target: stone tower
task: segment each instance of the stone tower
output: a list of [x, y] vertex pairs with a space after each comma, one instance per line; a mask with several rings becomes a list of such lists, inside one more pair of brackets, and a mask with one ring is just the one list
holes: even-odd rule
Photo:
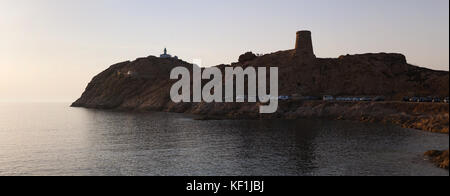
[[298, 31], [296, 37], [296, 44], [295, 49], [297, 57], [298, 56], [309, 58], [314, 58], [316, 57], [313, 50], [313, 46], [312, 42], [311, 31]]

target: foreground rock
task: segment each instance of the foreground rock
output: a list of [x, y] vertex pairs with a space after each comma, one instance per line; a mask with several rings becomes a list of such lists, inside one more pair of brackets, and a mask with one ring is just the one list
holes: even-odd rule
[[439, 133], [449, 133], [449, 109], [448, 104], [418, 103], [388, 102], [360, 102], [356, 103], [348, 102], [308, 102], [300, 104], [295, 110], [286, 111], [285, 116], [287, 118], [308, 118], [312, 117], [317, 118], [326, 118], [342, 120], [347, 120], [377, 123], [393, 124], [398, 125], [404, 128], [409, 128]]
[[449, 170], [449, 150], [443, 151], [432, 150], [425, 153], [425, 156], [429, 157], [433, 163], [435, 163], [438, 167]]

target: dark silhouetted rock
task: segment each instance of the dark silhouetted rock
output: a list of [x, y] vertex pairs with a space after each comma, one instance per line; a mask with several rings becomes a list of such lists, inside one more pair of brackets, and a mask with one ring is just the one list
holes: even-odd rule
[[[314, 117], [335, 118], [342, 117], [343, 119], [393, 123], [405, 127], [419, 129], [428, 131], [449, 133], [449, 110], [447, 104], [407, 103], [386, 103], [382, 102], [372, 103], [340, 103], [302, 102], [286, 104], [280, 104], [279, 111], [272, 115], [259, 115], [258, 103], [246, 103], [242, 104], [234, 103], [173, 103], [170, 98], [170, 88], [176, 81], [170, 79], [170, 72], [174, 67], [181, 66], [191, 69], [193, 65], [176, 59], [165, 59], [153, 57], [147, 57], [114, 65], [93, 78], [80, 98], [71, 105], [76, 107], [97, 108], [103, 109], [181, 112], [199, 114], [207, 116], [220, 116], [232, 118], [293, 118]], [[348, 55], [337, 58], [314, 58], [308, 32], [300, 32], [298, 38], [297, 49], [282, 51], [258, 57], [250, 52], [240, 56], [239, 61], [231, 66], [250, 67], [279, 67], [279, 95], [296, 95], [300, 97], [331, 95], [335, 97], [340, 96], [368, 96], [372, 97], [383, 96], [388, 101], [401, 99], [414, 96], [424, 97], [428, 96], [449, 97], [449, 71], [437, 71], [419, 67], [408, 64], [404, 55], [383, 53]], [[309, 55], [299, 55], [299, 51], [306, 51]], [[216, 66], [223, 71], [228, 65]]]
[[250, 52], [248, 52], [239, 56], [239, 62], [241, 63], [249, 61], [251, 61], [257, 58], [257, 57], [254, 53]]

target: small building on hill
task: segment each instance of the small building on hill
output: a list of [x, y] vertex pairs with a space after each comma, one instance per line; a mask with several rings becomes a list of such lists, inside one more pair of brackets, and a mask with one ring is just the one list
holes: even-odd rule
[[177, 56], [171, 57], [173, 56], [167, 53], [167, 49], [165, 47], [164, 49], [164, 53], [160, 55], [160, 58], [171, 58], [178, 59], [178, 57]]

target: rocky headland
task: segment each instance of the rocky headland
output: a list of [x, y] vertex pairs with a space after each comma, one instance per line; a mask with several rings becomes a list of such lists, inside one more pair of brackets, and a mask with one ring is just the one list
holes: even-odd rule
[[[341, 96], [383, 96], [387, 100], [380, 102], [352, 102], [300, 100], [293, 99], [280, 102], [278, 110], [275, 114], [259, 114], [259, 103], [173, 103], [170, 98], [170, 89], [176, 81], [170, 79], [170, 72], [175, 67], [181, 66], [192, 70], [194, 65], [175, 58], [160, 58], [152, 56], [124, 62], [113, 65], [93, 78], [80, 98], [71, 105], [75, 107], [128, 111], [158, 111], [199, 114], [203, 116], [202, 120], [229, 118], [233, 119], [262, 119], [281, 118], [289, 119], [306, 118], [317, 118], [338, 119], [376, 123], [385, 123], [394, 124], [402, 127], [449, 134], [449, 105], [445, 103], [417, 103], [401, 102], [402, 97], [422, 96], [449, 97], [449, 72], [432, 70], [412, 65], [408, 63], [405, 56], [401, 54], [377, 53], [349, 55], [344, 55], [337, 58], [316, 58], [313, 51], [309, 32], [302, 31], [297, 34], [297, 43], [295, 49], [263, 55], [245, 54], [240, 57], [238, 62], [227, 65], [217, 65], [223, 72], [226, 67], [279, 67], [279, 94], [293, 96], [313, 96], [320, 97], [324, 95]], [[442, 156], [446, 157], [448, 168], [448, 150], [446, 155], [432, 156], [440, 161]], [[428, 153], [434, 155], [438, 153]]]
[[222, 70], [227, 66], [265, 66], [278, 65], [280, 74], [280, 95], [289, 95], [320, 96], [324, 95], [343, 96], [373, 96], [382, 95], [386, 97], [387, 101], [381, 102], [351, 102], [292, 100], [281, 101], [277, 113], [271, 114], [259, 115], [258, 103], [173, 103], [170, 98], [170, 88], [176, 82], [169, 77], [171, 69], [178, 66], [182, 66], [192, 69], [193, 65], [178, 59], [163, 59], [152, 56], [116, 64], [94, 77], [81, 97], [71, 105], [75, 107], [79, 107], [128, 111], [158, 111], [188, 113], [225, 118], [286, 118], [290, 119], [301, 118], [319, 118], [340, 119], [379, 123], [392, 123], [404, 127], [442, 133], [448, 133], [449, 127], [449, 105], [444, 103], [408, 103], [399, 101], [405, 96], [435, 96], [444, 97], [449, 95], [449, 73], [444, 71], [436, 71], [418, 67], [407, 64], [404, 56], [399, 54], [373, 54], [351, 55], [333, 59], [313, 58], [307, 63], [295, 55], [294, 51], [282, 51], [255, 58], [249, 61], [234, 63], [230, 65], [218, 65]]

